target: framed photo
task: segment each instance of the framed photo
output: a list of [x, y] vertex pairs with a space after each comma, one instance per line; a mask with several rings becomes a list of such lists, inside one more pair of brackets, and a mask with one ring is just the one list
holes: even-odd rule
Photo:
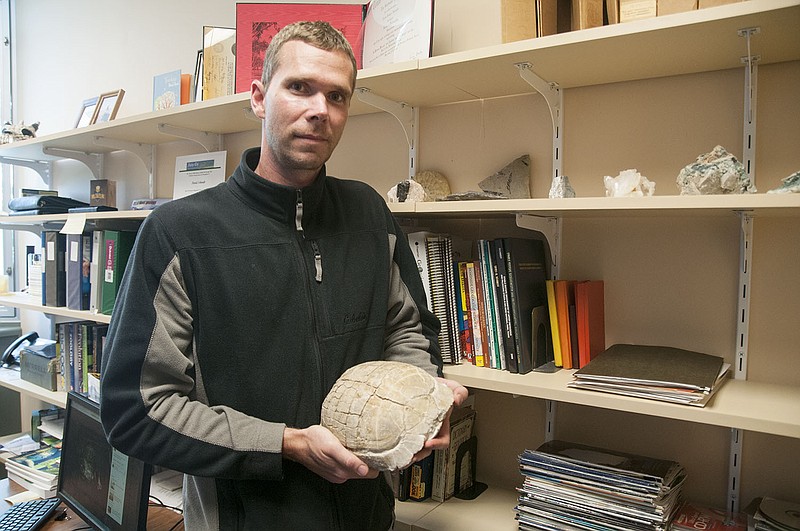
[[79, 114], [74, 127], [77, 128], [90, 125], [96, 109], [99, 97], [93, 97], [83, 101]]
[[91, 124], [107, 122], [114, 119], [118, 111], [125, 92], [122, 88], [115, 91], [105, 93], [100, 95], [96, 107], [95, 112], [91, 120]]
[[235, 81], [234, 77], [236, 60], [236, 29], [210, 26], [203, 26], [203, 41], [202, 56], [198, 57], [199, 61], [198, 67], [202, 73], [202, 101], [234, 94]]
[[318, 3], [299, 4], [295, 3], [236, 3], [236, 78], [235, 89], [237, 93], [249, 91], [252, 80], [261, 78], [266, 49], [277, 32], [285, 26], [296, 21], [309, 20], [324, 20], [341, 31], [352, 47], [357, 61], [357, 67], [361, 67], [361, 30], [365, 9], [364, 2], [334, 4]]

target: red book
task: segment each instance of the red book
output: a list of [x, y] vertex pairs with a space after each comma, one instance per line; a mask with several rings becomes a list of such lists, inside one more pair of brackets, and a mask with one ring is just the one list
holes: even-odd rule
[[604, 295], [604, 284], [602, 280], [591, 280], [575, 283], [575, 297], [578, 337], [579, 368], [583, 367], [594, 357], [605, 350]]

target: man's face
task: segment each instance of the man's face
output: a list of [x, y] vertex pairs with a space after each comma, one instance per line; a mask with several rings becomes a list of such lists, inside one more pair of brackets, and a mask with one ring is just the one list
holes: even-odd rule
[[347, 119], [352, 90], [351, 86], [352, 64], [344, 53], [322, 50], [301, 41], [289, 41], [283, 45], [279, 53], [279, 63], [265, 91], [263, 103], [264, 123], [264, 135], [261, 161], [259, 165], [260, 174], [266, 178], [291, 186], [305, 186], [311, 182], [325, 162], [329, 159], [341, 136]]

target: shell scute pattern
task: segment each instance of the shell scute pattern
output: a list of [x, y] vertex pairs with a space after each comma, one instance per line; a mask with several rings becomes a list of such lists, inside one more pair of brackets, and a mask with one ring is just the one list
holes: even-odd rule
[[380, 470], [393, 470], [407, 466], [426, 441], [436, 435], [453, 402], [452, 391], [445, 385], [421, 369], [406, 363], [390, 361], [375, 361], [360, 364], [348, 369], [335, 383], [322, 405], [321, 424], [329, 429], [343, 444], [372, 468]]

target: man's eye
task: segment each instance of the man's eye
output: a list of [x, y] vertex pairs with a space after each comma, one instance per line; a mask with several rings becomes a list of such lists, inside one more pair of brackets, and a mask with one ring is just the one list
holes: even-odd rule
[[329, 94], [329, 99], [334, 102], [337, 103], [342, 103], [346, 100], [343, 94], [336, 92]]
[[302, 92], [304, 88], [303, 84], [299, 82], [294, 82], [289, 85], [289, 89], [296, 92]]

